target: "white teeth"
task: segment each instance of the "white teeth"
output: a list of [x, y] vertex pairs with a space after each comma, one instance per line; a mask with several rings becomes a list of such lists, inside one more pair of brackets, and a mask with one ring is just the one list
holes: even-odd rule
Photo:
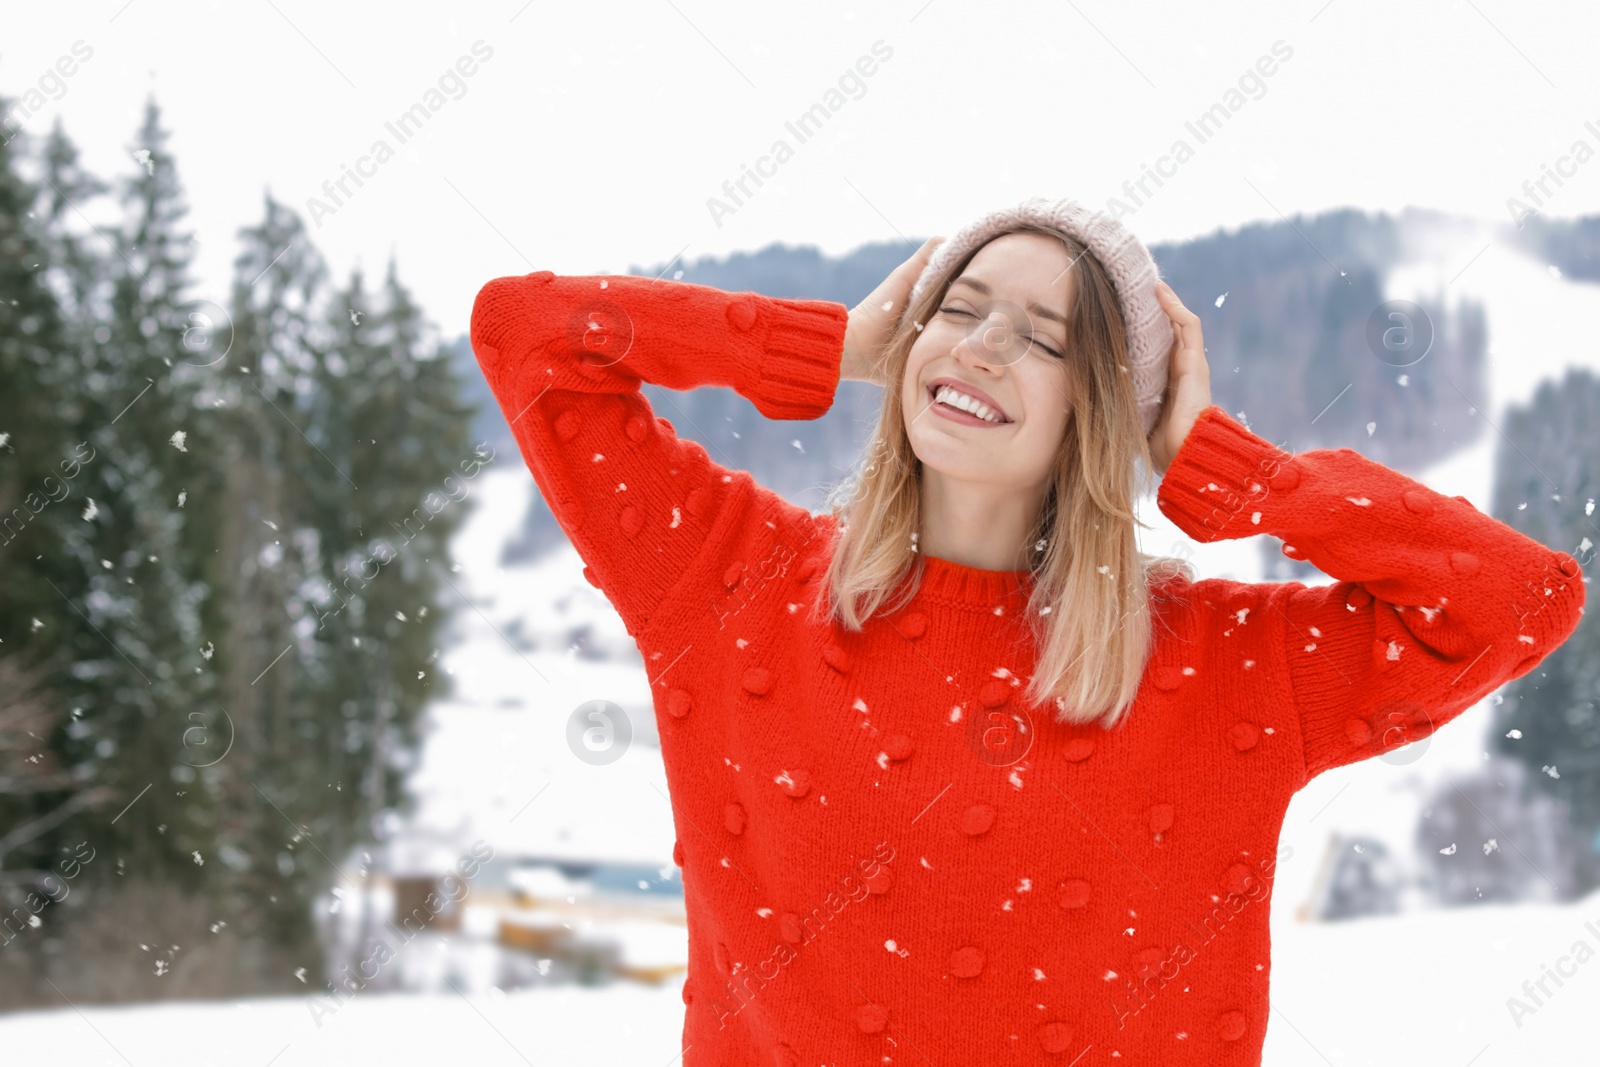
[[987, 405], [944, 384], [937, 389], [934, 398], [936, 402], [959, 408], [987, 421], [997, 423], [1004, 421], [1002, 417]]

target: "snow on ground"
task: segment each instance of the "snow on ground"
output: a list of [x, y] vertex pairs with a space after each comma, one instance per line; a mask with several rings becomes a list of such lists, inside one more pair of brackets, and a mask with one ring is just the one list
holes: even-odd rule
[[[1572, 905], [1484, 906], [1330, 924], [1275, 924], [1272, 1008], [1263, 1060], [1266, 1067], [1515, 1067], [1593, 1063], [1593, 1009], [1600, 994], [1600, 893]], [[680, 979], [653, 988], [627, 982], [599, 988], [551, 987], [507, 993], [464, 989], [429, 996], [363, 992], [319, 1017], [309, 996], [0, 1014], [0, 1056], [6, 1064], [50, 1064], [54, 1067], [229, 1067], [250, 1063], [278, 1067], [354, 1063], [537, 1064], [544, 1067], [614, 1064], [672, 1067], [678, 1054], [683, 1016]], [[1546, 975], [1545, 967], [1565, 972], [1560, 985], [1548, 977], [1536, 1003], [1521, 987]], [[1514, 1018], [1506, 1001], [1520, 997], [1533, 1011]]]

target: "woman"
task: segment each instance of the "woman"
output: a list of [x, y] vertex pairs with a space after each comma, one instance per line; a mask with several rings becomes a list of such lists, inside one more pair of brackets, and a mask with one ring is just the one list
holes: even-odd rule
[[[1318, 773], [1420, 738], [1535, 665], [1575, 629], [1585, 593], [1576, 561], [1349, 449], [1284, 453], [1212, 405], [1199, 320], [1158, 277], [1147, 249], [1116, 222], [1075, 202], [1033, 200], [927, 243], [856, 308], [633, 277], [558, 277], [546, 271], [490, 281], [472, 309], [471, 343], [549, 506], [639, 644], [651, 680], [683, 869], [690, 947], [683, 1046], [684, 1065], [867, 1063], [1258, 1064], [1268, 1016], [1270, 886], [1281, 818], [1292, 795]], [[656, 418], [637, 386], [732, 386], [771, 419], [811, 419], [827, 412], [841, 377], [885, 387], [877, 432], [853, 483], [822, 516], [791, 505]], [[1196, 541], [1269, 533], [1338, 581], [1326, 586], [1194, 579], [1183, 564], [1138, 553], [1133, 509], [1140, 471], [1162, 473], [1157, 506]]]

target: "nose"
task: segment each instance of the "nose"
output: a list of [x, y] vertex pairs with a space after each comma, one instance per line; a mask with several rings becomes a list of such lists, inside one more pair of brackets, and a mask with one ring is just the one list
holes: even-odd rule
[[965, 365], [994, 372], [1019, 360], [1024, 352], [1023, 346], [1018, 343], [1016, 328], [1004, 311], [997, 308], [975, 324], [954, 346], [951, 353]]

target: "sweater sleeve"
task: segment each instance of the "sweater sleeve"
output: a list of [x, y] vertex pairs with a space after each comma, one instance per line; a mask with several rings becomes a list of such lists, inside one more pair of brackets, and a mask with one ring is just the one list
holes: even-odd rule
[[1284, 673], [1296, 703], [1302, 761], [1299, 788], [1324, 771], [1373, 756], [1426, 736], [1508, 681], [1529, 672], [1577, 628], [1586, 598], [1580, 567], [1571, 554], [1553, 550], [1474, 508], [1465, 497], [1447, 497], [1348, 448], [1288, 453], [1256, 436], [1214, 404], [1201, 414], [1164, 476], [1157, 493], [1159, 508], [1189, 536], [1202, 543], [1266, 532], [1284, 541], [1283, 554], [1312, 563], [1336, 582], [1312, 587], [1299, 582], [1252, 585], [1256, 613], [1268, 621], [1274, 670]]
[[731, 293], [708, 286], [628, 276], [559, 276], [543, 271], [491, 280], [477, 294], [471, 316], [470, 339], [476, 358], [552, 513], [586, 564], [584, 576], [604, 592], [635, 637], [715, 541], [719, 517], [776, 503], [751, 499], [777, 496], [743, 472], [718, 465], [699, 443], [678, 438], [670, 421], [657, 417], [638, 387], [644, 381], [683, 391], [706, 384], [732, 387], [770, 419], [815, 419], [830, 409], [837, 388], [848, 309], [833, 301], [776, 299], [752, 292]]

